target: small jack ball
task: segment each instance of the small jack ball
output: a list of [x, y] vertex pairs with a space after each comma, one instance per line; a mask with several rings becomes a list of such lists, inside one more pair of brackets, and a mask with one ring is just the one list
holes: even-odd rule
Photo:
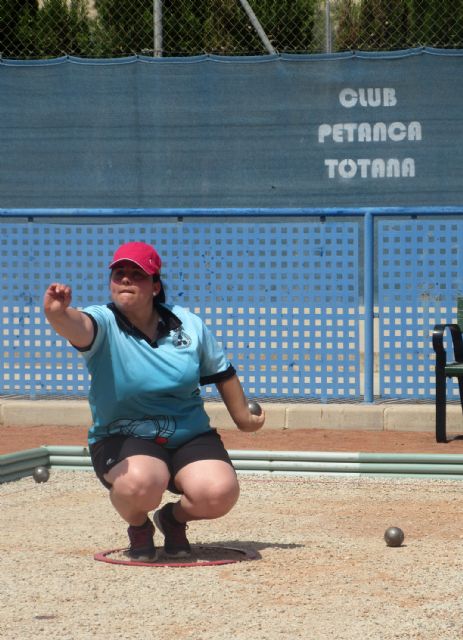
[[50, 474], [48, 468], [43, 466], [39, 466], [34, 469], [33, 473], [33, 477], [36, 483], [40, 483], [47, 482], [49, 478]]
[[398, 527], [389, 527], [385, 532], [384, 537], [386, 544], [390, 547], [400, 547], [404, 540], [404, 532]]
[[256, 415], [258, 416], [262, 414], [262, 409], [260, 405], [255, 401], [249, 401], [248, 403], [248, 407], [251, 414]]

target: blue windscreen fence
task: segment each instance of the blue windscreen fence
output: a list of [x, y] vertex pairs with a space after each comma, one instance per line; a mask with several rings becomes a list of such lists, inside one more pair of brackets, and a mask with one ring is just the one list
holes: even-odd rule
[[149, 58], [138, 57], [109, 60], [87, 60], [69, 57], [38, 61], [0, 60], [0, 177], [1, 207], [98, 207], [123, 208], [310, 207], [461, 206], [463, 202], [463, 114], [463, 83], [457, 81], [463, 71], [463, 51], [415, 49], [400, 52], [238, 57]]
[[[155, 245], [163, 258], [163, 276], [169, 301], [183, 305], [201, 316], [224, 346], [249, 395], [263, 398], [360, 397], [359, 367], [360, 363], [359, 324], [359, 222], [306, 220], [236, 221], [232, 220], [184, 221], [170, 220], [99, 223], [4, 222], [1, 226], [1, 270], [8, 275], [2, 282], [3, 318], [1, 376], [2, 394], [61, 395], [86, 395], [88, 380], [82, 358], [50, 328], [43, 315], [41, 301], [46, 287], [53, 281], [69, 283], [73, 289], [73, 304], [81, 308], [91, 304], [109, 302], [109, 262], [114, 250], [123, 242], [142, 238]], [[205, 395], [217, 395], [215, 387], [205, 389]]]
[[[438, 218], [433, 220], [423, 219], [401, 220], [379, 220], [378, 225], [378, 317], [380, 390], [383, 397], [430, 398], [434, 397], [434, 353], [432, 348], [431, 335], [434, 324], [457, 321], [457, 309], [458, 299], [463, 297], [463, 219], [442, 220]], [[458, 398], [458, 387], [456, 381], [448, 381], [450, 397]], [[452, 345], [447, 345], [450, 361], [452, 357]]]
[[[0, 255], [2, 308], [0, 394], [6, 396], [53, 397], [86, 397], [89, 381], [81, 356], [47, 324], [42, 309], [42, 297], [48, 284], [58, 280], [72, 285], [74, 307], [109, 302], [109, 261], [114, 250], [123, 242], [141, 239], [155, 244], [163, 258], [163, 275], [168, 301], [186, 306], [205, 320], [226, 350], [249, 396], [270, 400], [369, 401], [381, 399], [432, 400], [434, 393], [434, 355], [431, 342], [433, 324], [456, 321], [458, 299], [463, 296], [463, 210], [332, 211], [242, 210], [228, 211], [185, 210], [181, 212], [111, 210], [51, 211], [0, 210]], [[203, 389], [207, 398], [217, 397], [215, 386]], [[456, 383], [449, 382], [450, 395], [456, 399]]]

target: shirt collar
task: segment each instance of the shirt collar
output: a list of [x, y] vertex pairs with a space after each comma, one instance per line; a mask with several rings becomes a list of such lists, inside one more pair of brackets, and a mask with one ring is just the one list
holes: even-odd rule
[[[158, 326], [158, 332], [156, 341], [167, 336], [173, 330], [178, 330], [182, 324], [180, 319], [168, 308], [162, 304], [153, 301], [153, 305], [160, 316], [160, 320]], [[127, 334], [135, 336], [146, 340], [151, 343], [145, 334], [132, 324], [126, 316], [118, 309], [114, 303], [108, 303], [107, 306], [114, 314], [118, 327]]]

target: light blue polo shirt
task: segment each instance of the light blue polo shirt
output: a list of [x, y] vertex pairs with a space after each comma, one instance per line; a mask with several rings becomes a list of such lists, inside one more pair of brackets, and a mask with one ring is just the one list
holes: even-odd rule
[[89, 400], [93, 421], [88, 440], [90, 445], [110, 435], [125, 435], [153, 439], [168, 448], [174, 448], [211, 429], [208, 414], [205, 412], [199, 386], [216, 382], [235, 376], [235, 370], [226, 357], [222, 348], [200, 318], [182, 307], [156, 304], [161, 318], [157, 342], [151, 343], [113, 304], [88, 306], [83, 311], [92, 318], [96, 333], [93, 343], [85, 350], [79, 350], [85, 359], [91, 378]]

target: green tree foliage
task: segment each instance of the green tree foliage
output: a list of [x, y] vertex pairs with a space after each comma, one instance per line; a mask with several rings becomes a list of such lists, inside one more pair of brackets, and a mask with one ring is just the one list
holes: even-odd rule
[[463, 48], [463, 0], [409, 0], [410, 10], [410, 24], [412, 25], [411, 46], [428, 46], [446, 48]]
[[164, 55], [191, 55], [206, 53], [224, 53], [233, 54], [258, 52], [262, 50], [257, 34], [250, 29], [249, 21], [241, 6], [237, 0], [207, 0], [200, 2], [193, 0], [184, 0], [180, 3], [175, 0], [165, 0], [163, 12], [163, 29]]
[[337, 48], [341, 50], [382, 50], [407, 48], [409, 40], [409, 0], [364, 0], [360, 2], [353, 0], [348, 0], [340, 15], [338, 30], [336, 40]]
[[91, 55], [91, 28], [85, 0], [44, 0], [43, 6], [38, 11], [35, 22], [35, 47], [37, 55], [41, 57], [59, 56], [69, 54], [80, 56]]
[[[152, 56], [155, 47], [154, 34], [153, 0], [95, 0], [95, 11], [90, 11], [89, 0], [0, 0], [0, 55], [11, 58], [46, 57], [68, 54], [86, 57], [109, 57], [144, 53]], [[333, 50], [390, 50], [421, 46], [449, 48], [463, 48], [463, 0], [332, 0]], [[238, 55], [267, 53], [265, 48], [239, 0], [161, 0], [162, 12], [163, 55], [169, 56], [211, 53]], [[279, 52], [311, 52], [322, 49], [314, 34], [323, 32], [324, 0], [248, 0], [275, 50]]]
[[40, 7], [35, 0], [25, 0], [21, 2], [10, 0], [0, 0], [0, 34], [3, 47], [2, 55], [6, 57], [32, 58], [43, 57], [52, 57], [69, 54], [84, 56], [91, 55], [92, 44], [91, 39], [91, 22], [88, 16], [87, 4], [85, 0], [44, 0]]
[[[267, 52], [239, 0], [204, 0], [200, 3], [195, 0], [166, 0], [164, 6], [164, 37], [166, 55], [191, 53], [260, 54]], [[318, 4], [317, 0], [260, 0], [256, 2], [251, 0], [250, 4], [274, 48], [279, 51], [311, 50], [313, 39], [314, 14]]]
[[360, 3], [356, 0], [345, 0], [340, 7], [336, 17], [335, 29], [335, 48], [341, 50], [354, 50], [358, 48], [360, 23]]
[[98, 16], [96, 23], [95, 38], [95, 50], [97, 56], [115, 56], [137, 54], [153, 49], [153, 0], [96, 0], [95, 5]]
[[[204, 53], [233, 54], [258, 54], [266, 52], [262, 42], [252, 26], [246, 13], [238, 0], [162, 0], [163, 54], [168, 56], [183, 55], [195, 55]], [[116, 54], [138, 53], [153, 50], [153, 0], [134, 0], [127, 5], [117, 0], [98, 0], [96, 5], [99, 16], [99, 40], [103, 43], [102, 50]], [[315, 0], [261, 0], [250, 3], [256, 5], [256, 13], [264, 28], [269, 31], [276, 50], [293, 50], [298, 47], [304, 50], [311, 50]]]
[[390, 50], [423, 46], [447, 48], [463, 48], [463, 0], [346, 0], [342, 4], [338, 17], [336, 45], [339, 50]]
[[0, 51], [1, 55], [11, 57], [20, 57], [24, 55], [24, 46], [22, 30], [28, 25], [33, 24], [38, 8], [38, 4], [37, 0], [0, 0]]
[[313, 32], [315, 20], [315, 15], [321, 3], [316, 0], [261, 0], [257, 2], [252, 2], [256, 15], [275, 49], [279, 52], [311, 52], [313, 45]]
[[261, 53], [262, 49], [257, 34], [248, 28], [249, 20], [238, 2], [234, 0], [222, 0], [219, 9], [215, 0], [207, 0], [203, 6], [203, 11], [200, 19], [204, 25], [201, 46], [201, 52], [206, 53], [228, 54]]

